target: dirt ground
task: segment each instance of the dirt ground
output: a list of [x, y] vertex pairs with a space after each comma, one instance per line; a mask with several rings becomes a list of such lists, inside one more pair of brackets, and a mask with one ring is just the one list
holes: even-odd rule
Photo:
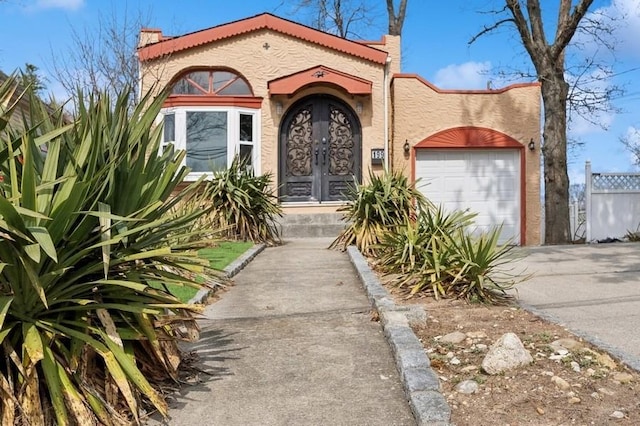
[[[428, 315], [428, 324], [415, 330], [431, 360], [432, 366], [440, 378], [442, 390], [452, 410], [452, 424], [459, 426], [468, 425], [640, 425], [640, 373], [625, 367], [605, 352], [582, 340], [558, 325], [547, 322], [515, 305], [494, 307], [468, 304], [456, 300], [436, 301], [424, 298], [407, 301], [398, 296], [397, 303], [418, 303], [424, 306]], [[530, 365], [493, 376], [482, 372], [481, 364], [489, 348], [499, 337], [508, 332], [516, 333], [535, 361]], [[466, 394], [456, 388], [462, 381], [471, 380], [479, 385], [474, 393]], [[443, 336], [456, 331], [464, 334], [463, 340], [455, 344], [441, 341]]]

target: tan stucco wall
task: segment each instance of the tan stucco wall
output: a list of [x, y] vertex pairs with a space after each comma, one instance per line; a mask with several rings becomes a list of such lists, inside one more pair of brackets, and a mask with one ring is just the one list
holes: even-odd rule
[[384, 35], [381, 42], [365, 42], [364, 44], [377, 49], [387, 52], [391, 61], [389, 71], [390, 75], [396, 74], [401, 72], [401, 36]]
[[[261, 30], [174, 53], [170, 57], [142, 63], [142, 80], [141, 89], [144, 93], [157, 83], [157, 88], [162, 88], [185, 69], [193, 67], [228, 67], [243, 75], [251, 85], [255, 96], [263, 98], [261, 113], [261, 172], [273, 172], [274, 181], [278, 183], [278, 132], [280, 124], [290, 106], [302, 97], [319, 93], [331, 94], [343, 100], [355, 110], [359, 101], [364, 107], [359, 117], [362, 129], [362, 176], [366, 179], [370, 165], [371, 148], [384, 148], [384, 93], [383, 86], [385, 65], [361, 59], [309, 42], [269, 30]], [[394, 78], [389, 94], [394, 102], [389, 102], [390, 150], [392, 168], [411, 173], [411, 161], [403, 154], [403, 145], [406, 139], [413, 145], [441, 130], [463, 126], [475, 126], [491, 128], [504, 133], [526, 145], [532, 137], [539, 148], [540, 123], [540, 103], [539, 86], [520, 87], [501, 92], [440, 92], [419, 78]], [[371, 96], [352, 96], [337, 88], [319, 85], [305, 88], [291, 96], [268, 96], [268, 81], [317, 66], [322, 65], [371, 81], [373, 85]], [[526, 245], [540, 244], [540, 210], [539, 149], [532, 152], [525, 148], [526, 173]], [[401, 60], [400, 37], [384, 36], [384, 44], [370, 44], [375, 48], [388, 52], [391, 59], [390, 74], [399, 73]], [[279, 101], [283, 106], [283, 115], [276, 114], [276, 105]], [[373, 171], [382, 172], [381, 166], [374, 166]], [[300, 206], [295, 211], [313, 208]]]
[[412, 147], [428, 137], [442, 130], [464, 126], [473, 126], [490, 128], [505, 133], [526, 146], [533, 137], [536, 147], [534, 151], [524, 148], [525, 161], [526, 245], [539, 245], [541, 212], [540, 195], [540, 91], [538, 85], [526, 85], [505, 90], [468, 92], [462, 91], [438, 91], [416, 78], [403, 77], [394, 79], [392, 83], [393, 109], [392, 164], [394, 169], [404, 170], [408, 176], [412, 170], [411, 157], [404, 155], [403, 145], [407, 140]]
[[[362, 128], [363, 176], [368, 176], [370, 148], [384, 148], [383, 85], [384, 65], [361, 59], [292, 37], [268, 30], [261, 30], [252, 33], [208, 44], [172, 54], [168, 59], [162, 59], [143, 63], [141, 73], [144, 77], [141, 88], [144, 94], [157, 80], [159, 88], [167, 85], [171, 79], [185, 69], [193, 66], [228, 67], [243, 75], [251, 85], [255, 96], [263, 98], [261, 120], [261, 172], [274, 172], [274, 180], [278, 182], [278, 131], [281, 119], [286, 115], [287, 108], [300, 98], [315, 93], [329, 93], [341, 99], [351, 106], [355, 111], [356, 102], [363, 102], [363, 112], [359, 116]], [[340, 90], [328, 87], [316, 86], [301, 90], [292, 97], [284, 96], [269, 97], [268, 81], [308, 69], [318, 65], [323, 65], [373, 82], [372, 96], [351, 96]], [[276, 114], [276, 102], [283, 103], [283, 115]], [[270, 47], [264, 48], [266, 42]]]

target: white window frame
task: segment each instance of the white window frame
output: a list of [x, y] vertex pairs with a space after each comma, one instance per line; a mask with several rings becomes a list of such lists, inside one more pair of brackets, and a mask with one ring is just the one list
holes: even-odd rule
[[[181, 106], [177, 107], [170, 107], [161, 109], [158, 119], [158, 123], [162, 125], [164, 115], [169, 114], [174, 114], [175, 120], [175, 140], [173, 144], [176, 150], [186, 150], [186, 116], [187, 112], [195, 111], [200, 112], [227, 112], [227, 168], [231, 165], [234, 156], [238, 154], [241, 144], [248, 145], [253, 144], [252, 159], [252, 166], [255, 174], [260, 176], [261, 172], [260, 158], [261, 146], [261, 122], [260, 117], [261, 113], [261, 109], [254, 109], [230, 106]], [[253, 116], [253, 140], [251, 144], [246, 141], [240, 142], [240, 114]], [[203, 176], [210, 179], [214, 174], [211, 172], [190, 172], [185, 179], [187, 181], [194, 181]], [[171, 141], [163, 141], [161, 149], [168, 145]], [[186, 156], [185, 158], [182, 165], [186, 165]]]

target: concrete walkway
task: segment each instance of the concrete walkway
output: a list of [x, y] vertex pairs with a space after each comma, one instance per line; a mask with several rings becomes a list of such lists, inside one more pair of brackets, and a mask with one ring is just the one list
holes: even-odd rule
[[611, 352], [631, 367], [640, 370], [640, 243], [615, 243], [566, 246], [552, 246], [520, 249], [527, 256], [516, 264], [516, 271], [524, 268], [533, 275], [531, 279], [517, 286], [519, 301], [536, 312], [559, 323]]
[[201, 358], [201, 368], [212, 375], [203, 377], [203, 383], [185, 387], [175, 403], [171, 404], [171, 425], [178, 425], [414, 425], [415, 421], [408, 406], [389, 346], [385, 340], [379, 323], [371, 321], [369, 304], [346, 253], [327, 250], [331, 239], [300, 239], [286, 242], [283, 246], [266, 249], [233, 279], [236, 284], [217, 302], [207, 307], [202, 325], [201, 338], [195, 346]]

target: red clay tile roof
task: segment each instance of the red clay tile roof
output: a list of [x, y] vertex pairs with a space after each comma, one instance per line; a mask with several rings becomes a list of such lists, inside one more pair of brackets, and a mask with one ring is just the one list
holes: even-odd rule
[[265, 13], [248, 18], [176, 37], [169, 38], [162, 36], [161, 41], [139, 48], [138, 55], [140, 61], [149, 61], [176, 52], [259, 30], [267, 29], [294, 37], [376, 63], [384, 64], [388, 53], [360, 43], [338, 37], [270, 14]]
[[370, 95], [372, 91], [372, 82], [322, 65], [272, 80], [268, 83], [269, 95], [291, 95], [303, 87], [308, 85], [322, 83], [338, 86], [353, 95]]

